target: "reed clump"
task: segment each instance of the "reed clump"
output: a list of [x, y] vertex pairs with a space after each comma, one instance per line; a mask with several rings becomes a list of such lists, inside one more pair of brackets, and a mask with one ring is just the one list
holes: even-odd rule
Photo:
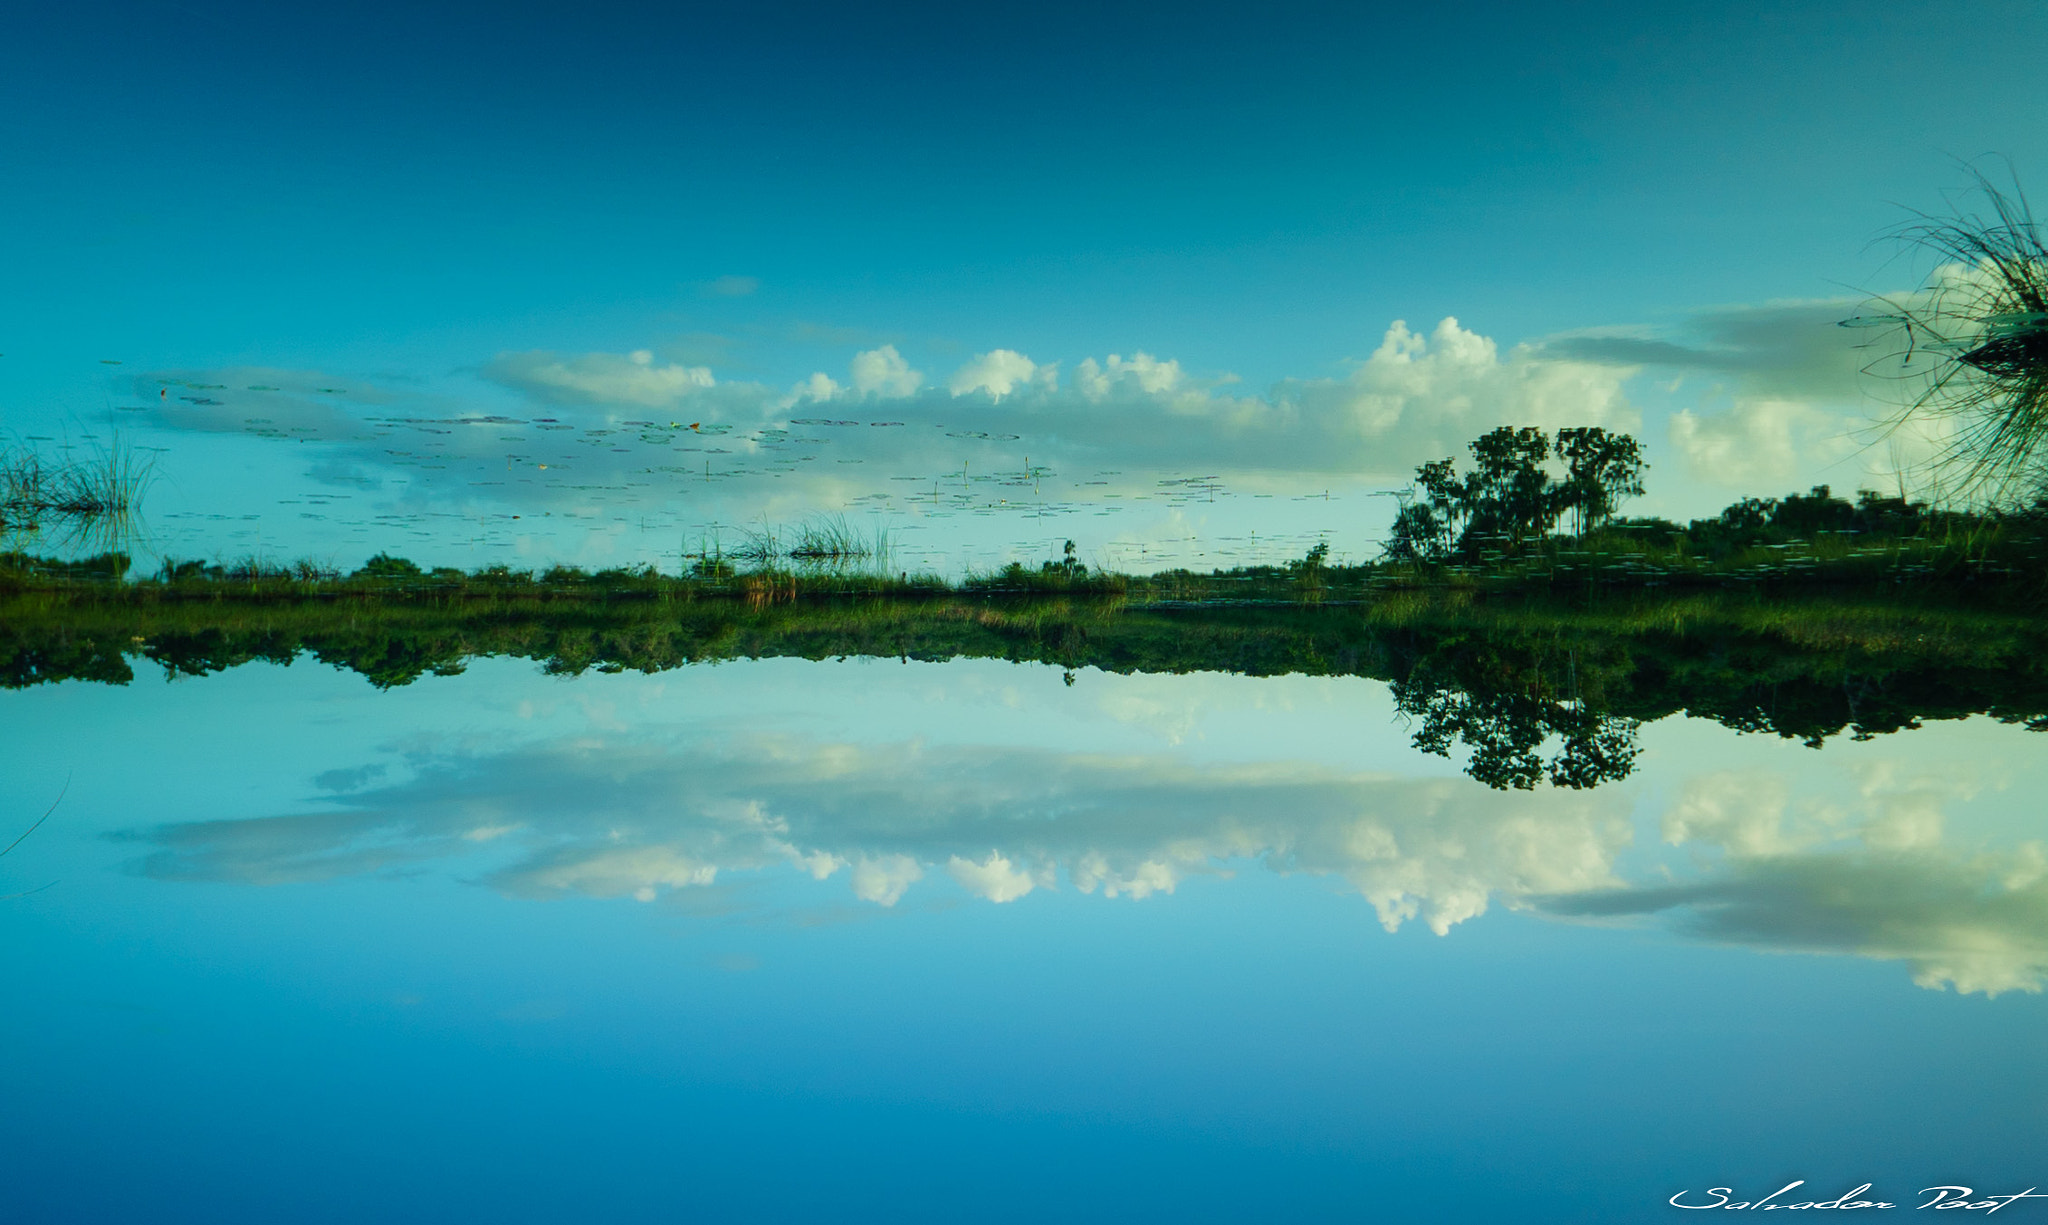
[[728, 549], [714, 540], [693, 557], [700, 562], [700, 569], [715, 569], [721, 566], [743, 565], [756, 570], [773, 570], [787, 562], [809, 570], [865, 568], [884, 573], [892, 565], [895, 550], [893, 535], [885, 524], [864, 532], [842, 514], [812, 517], [790, 528], [771, 525], [738, 529], [738, 541]]
[[1892, 426], [1926, 422], [1942, 435], [1931, 473], [1957, 495], [1996, 504], [2025, 503], [2048, 487], [2048, 244], [2016, 179], [2008, 192], [1973, 168], [1975, 208], [1961, 208], [1949, 216], [1922, 215], [1893, 235], [1909, 250], [1931, 256], [1936, 264], [1924, 288], [1915, 294], [1877, 299], [1880, 310], [1843, 321], [1843, 326], [1879, 329], [1883, 353], [1865, 372], [1900, 385], [1906, 391]]
[[52, 459], [31, 445], [0, 443], [0, 528], [33, 531], [49, 519], [77, 521], [127, 517], [137, 509], [149, 477], [149, 466], [118, 438], [85, 459]]

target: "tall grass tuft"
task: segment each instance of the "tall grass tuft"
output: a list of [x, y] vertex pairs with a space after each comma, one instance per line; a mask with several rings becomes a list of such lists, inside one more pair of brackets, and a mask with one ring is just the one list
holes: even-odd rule
[[35, 531], [47, 517], [78, 521], [124, 522], [138, 507], [151, 475], [150, 464], [142, 459], [118, 435], [87, 460], [52, 461], [32, 446], [0, 443], [0, 528]]
[[1902, 383], [1909, 391], [1892, 427], [1923, 420], [1945, 424], [1948, 436], [1935, 456], [1933, 476], [1956, 493], [1996, 504], [2033, 500], [2048, 483], [2048, 246], [2016, 179], [2009, 194], [1973, 168], [1979, 210], [1959, 209], [1951, 216], [1922, 215], [1893, 234], [1906, 248], [1932, 256], [1937, 264], [1924, 290], [1903, 298], [1880, 298], [1883, 312], [1842, 321], [1844, 326], [1884, 328], [1889, 351], [1865, 370]]
[[762, 569], [771, 569], [786, 560], [811, 569], [843, 569], [862, 566], [882, 571], [888, 568], [895, 548], [887, 527], [878, 525], [871, 533], [862, 533], [843, 514], [810, 518], [792, 529], [764, 525], [757, 529], [739, 528], [739, 541], [722, 556]]

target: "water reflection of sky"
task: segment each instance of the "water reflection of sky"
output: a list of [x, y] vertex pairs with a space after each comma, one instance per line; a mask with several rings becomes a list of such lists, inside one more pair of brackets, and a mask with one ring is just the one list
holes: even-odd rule
[[[1490, 1197], [1524, 1196], [1530, 1220], [1639, 1220], [1681, 1185], [1750, 1177], [1984, 1179], [2025, 1178], [2044, 1072], [2033, 1035], [2047, 957], [2032, 734], [1979, 719], [1815, 750], [1676, 719], [1649, 726], [1635, 776], [1594, 792], [1495, 793], [1409, 746], [1383, 687], [1352, 679], [1120, 676], [1001, 664], [782, 661], [557, 680], [504, 660], [388, 693], [307, 663], [120, 690], [70, 684], [9, 694], [11, 807], [27, 817], [71, 778], [56, 817], [4, 863], [10, 910], [9, 1129], [35, 1190], [111, 1213], [184, 1196], [245, 1220], [297, 1203], [314, 1170], [356, 1172], [331, 1194], [337, 1220], [389, 1199], [526, 1220], [564, 1213], [692, 1210], [729, 1219], [1185, 1215], [1199, 1218], [1423, 1211], [1449, 1183], [1488, 1188], [1447, 1219], [1500, 1220]], [[82, 1190], [81, 1153], [120, 1152], [127, 1176]]]

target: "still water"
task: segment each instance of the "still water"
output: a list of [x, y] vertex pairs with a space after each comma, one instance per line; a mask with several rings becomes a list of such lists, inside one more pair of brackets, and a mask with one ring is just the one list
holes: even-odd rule
[[147, 663], [121, 688], [70, 681], [0, 693], [6, 827], [50, 819], [0, 863], [7, 997], [0, 1079], [9, 1219], [44, 1221], [1040, 1220], [1631, 1221], [1690, 1218], [1667, 1204], [1753, 1200], [1803, 1178], [1784, 1203], [1829, 1200], [1864, 1183], [1905, 1213], [1943, 1183], [2008, 1195], [2048, 1181], [2037, 1142], [2048, 1117], [2041, 983], [2048, 974], [2048, 868], [2039, 798], [2048, 786], [2038, 734], [1981, 716], [1822, 747], [1675, 715], [1642, 726], [1634, 771], [1608, 786], [1493, 790], [1415, 746], [1387, 685], [1360, 677], [1117, 674], [987, 660], [741, 660], [661, 672], [548, 676], [527, 660], [493, 659], [387, 691], [306, 658], [169, 681]]

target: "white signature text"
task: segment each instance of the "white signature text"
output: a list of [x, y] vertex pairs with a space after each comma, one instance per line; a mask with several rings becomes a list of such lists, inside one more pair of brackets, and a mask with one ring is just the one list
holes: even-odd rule
[[[1691, 1210], [1808, 1210], [1892, 1209], [1900, 1205], [1878, 1198], [1864, 1198], [1874, 1185], [1867, 1183], [1830, 1200], [1800, 1200], [1791, 1194], [1804, 1185], [1806, 1180], [1795, 1180], [1769, 1195], [1754, 1201], [1736, 1199], [1733, 1187], [1711, 1187], [1702, 1195], [1683, 1190], [1668, 1201], [1673, 1207]], [[1973, 1188], [1957, 1185], [1925, 1187], [1917, 1194], [1928, 1198], [1911, 1206], [1916, 1209], [1997, 1211], [2019, 1200], [2048, 1197], [2033, 1187], [2017, 1193], [1979, 1196]], [[1710, 1202], [1680, 1202], [1706, 1198]]]

